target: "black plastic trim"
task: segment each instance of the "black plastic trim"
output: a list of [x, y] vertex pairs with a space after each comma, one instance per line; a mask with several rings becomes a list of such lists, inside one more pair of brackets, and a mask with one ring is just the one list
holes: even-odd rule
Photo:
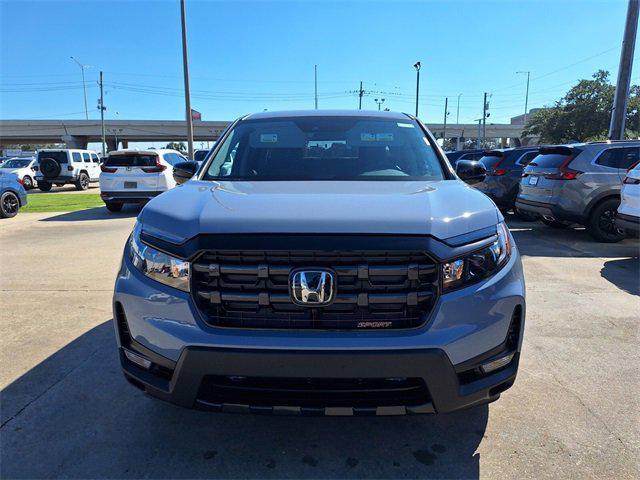
[[427, 235], [395, 235], [357, 234], [342, 235], [326, 234], [231, 234], [199, 235], [181, 244], [171, 243], [150, 235], [143, 230], [140, 235], [143, 242], [157, 249], [183, 260], [192, 261], [201, 252], [207, 250], [227, 250], [231, 244], [234, 250], [293, 250], [344, 251], [354, 250], [363, 251], [421, 251], [439, 261], [460, 257], [492, 243], [496, 237], [486, 238], [483, 230], [478, 230], [480, 239], [464, 245], [453, 246]]

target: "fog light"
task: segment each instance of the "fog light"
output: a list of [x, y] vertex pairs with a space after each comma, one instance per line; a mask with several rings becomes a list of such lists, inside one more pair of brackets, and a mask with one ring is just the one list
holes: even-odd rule
[[516, 352], [512, 352], [507, 355], [487, 363], [481, 366], [483, 373], [487, 374], [491, 372], [499, 369], [509, 364], [513, 358]]
[[144, 357], [138, 354], [125, 349], [124, 350], [125, 356], [132, 362], [141, 367], [145, 369], [149, 369], [153, 363]]

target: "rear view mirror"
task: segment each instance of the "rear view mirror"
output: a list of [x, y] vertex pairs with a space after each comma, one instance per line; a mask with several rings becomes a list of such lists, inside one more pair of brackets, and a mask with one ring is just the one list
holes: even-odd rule
[[469, 184], [473, 184], [481, 182], [486, 178], [487, 172], [486, 167], [481, 162], [468, 160], [459, 160], [456, 164], [456, 173], [460, 179]]
[[198, 162], [192, 161], [187, 161], [181, 162], [175, 164], [173, 168], [173, 177], [177, 184], [182, 184], [191, 179], [197, 172], [199, 168]]

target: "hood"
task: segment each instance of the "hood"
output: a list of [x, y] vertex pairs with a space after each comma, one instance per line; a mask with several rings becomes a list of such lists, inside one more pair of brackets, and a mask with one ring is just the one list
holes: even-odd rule
[[0, 172], [1, 171], [5, 173], [11, 173], [18, 174], [20, 170], [21, 170], [26, 167], [22, 167], [18, 168], [0, 168]]
[[139, 217], [145, 232], [174, 243], [181, 243], [199, 234], [302, 233], [345, 234], [388, 234], [431, 235], [441, 240], [495, 225], [500, 219], [497, 208], [489, 198], [458, 180], [430, 182], [405, 181], [309, 181], [251, 182], [247, 181], [213, 182], [192, 180], [155, 198], [145, 206]]

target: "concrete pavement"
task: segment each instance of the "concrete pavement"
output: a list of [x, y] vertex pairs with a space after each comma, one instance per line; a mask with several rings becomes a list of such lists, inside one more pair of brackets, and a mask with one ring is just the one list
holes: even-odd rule
[[148, 398], [125, 382], [118, 365], [111, 319], [111, 290], [123, 246], [135, 220], [135, 210], [113, 215], [102, 208], [63, 214], [20, 214], [14, 219], [0, 222], [0, 332], [1, 443], [0, 478], [142, 478], [266, 477], [355, 478], [638, 478], [640, 457], [638, 419], [640, 391], [638, 329], [640, 302], [637, 239], [613, 245], [595, 244], [580, 230], [559, 231], [537, 224], [511, 222], [525, 265], [528, 296], [526, 331], [520, 372], [515, 385], [494, 404], [450, 415], [376, 418], [314, 418], [249, 416], [189, 411]]

